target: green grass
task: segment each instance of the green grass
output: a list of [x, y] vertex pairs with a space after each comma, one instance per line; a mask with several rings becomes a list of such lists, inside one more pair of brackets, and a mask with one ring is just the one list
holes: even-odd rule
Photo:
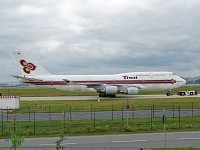
[[3, 95], [14, 95], [26, 97], [33, 97], [40, 96], [38, 97], [55, 96], [85, 96], [94, 95], [98, 95], [98, 93], [94, 92], [69, 92], [61, 90], [59, 90], [52, 88], [9, 88], [1, 89], [0, 87], [0, 93], [3, 93]]
[[187, 147], [185, 148], [165, 148], [167, 149], [163, 148], [156, 148], [150, 150], [200, 150], [200, 148]]
[[[110, 134], [135, 133], [146, 133], [163, 132], [163, 126], [161, 118], [152, 118], [152, 122], [150, 118], [141, 119], [137, 118], [129, 119], [127, 126], [127, 121], [124, 117], [123, 119], [112, 119], [80, 120], [69, 120], [47, 121], [29, 121], [31, 122], [26, 121], [22, 122], [22, 121], [17, 122], [11, 121], [13, 122], [4, 122], [3, 127], [0, 124], [1, 131], [3, 130], [3, 136], [2, 131], [0, 137], [3, 138], [8, 137], [15, 131], [16, 134], [28, 137], [53, 136], [65, 135], [69, 136], [74, 135], [106, 135]], [[200, 117], [181, 117], [181, 123], [179, 124], [178, 118], [167, 118], [167, 132], [182, 131], [199, 131], [200, 127]]]
[[[33, 121], [27, 122], [29, 121], [23, 122], [22, 121], [16, 122], [4, 122], [2, 128], [2, 122], [0, 125], [0, 138], [9, 138], [14, 131], [15, 130], [18, 135], [22, 135], [26, 137], [38, 137], [68, 135], [92, 135], [111, 134], [134, 133], [159, 132], [163, 132], [163, 125], [161, 122], [161, 118], [154, 118], [151, 123], [151, 118], [145, 118], [141, 119], [129, 119], [129, 126], [126, 125], [126, 119], [108, 119], [104, 119], [90, 120], [77, 120], [43, 121], [35, 121], [35, 126]], [[125, 110], [126, 99], [106, 99], [99, 102], [95, 101], [27, 101], [20, 101], [20, 109], [15, 111], [17, 113], [25, 113], [29, 112], [29, 107], [31, 112], [35, 111], [39, 113], [40, 112], [49, 112], [49, 107], [51, 112], [57, 112], [70, 111], [88, 112], [95, 109], [95, 111], [110, 111], [112, 110], [117, 111], [121, 111], [123, 107]], [[200, 107], [200, 98], [184, 98], [171, 99], [167, 98], [163, 99], [129, 99], [129, 103], [132, 110], [132, 105], [134, 110], [143, 110], [150, 109], [154, 104], [154, 109], [177, 109], [180, 105], [181, 109], [190, 109], [192, 108], [199, 109]], [[32, 96], [66, 96], [99, 95], [94, 92], [85, 93], [79, 92], [68, 92], [54, 89], [38, 88], [34, 88], [32, 89], [0, 89], [0, 93], [2, 93], [5, 95]], [[178, 118], [167, 118], [167, 132], [182, 131], [199, 131], [200, 127], [200, 117], [181, 117], [181, 122], [180, 127]], [[191, 87], [187, 86], [172, 91], [172, 93], [182, 90], [190, 90], [195, 89], [200, 91], [200, 86]], [[143, 91], [139, 94], [165, 94], [167, 91], [153, 92], [149, 92]], [[173, 148], [173, 150], [196, 150], [200, 148]], [[159, 148], [153, 150], [164, 150]], [[172, 149], [171, 147], [166, 150]], [[3, 134], [1, 133], [3, 128]]]
[[[1, 89], [0, 87], [0, 93], [3, 93], [5, 95], [12, 95], [25, 96], [30, 97], [39, 96], [43, 97], [44, 96], [77, 96], [87, 96], [91, 95], [96, 96], [99, 94], [95, 92], [70, 92], [59, 90], [52, 88], [7, 88]], [[183, 86], [183, 87], [172, 90], [172, 92], [170, 93], [174, 94], [178, 92], [178, 91], [185, 90], [195, 90], [193, 89], [200, 91], [200, 86]], [[138, 93], [142, 95], [153, 94], [164, 94], [167, 92], [165, 91], [142, 91]]]
[[[123, 107], [123, 109], [125, 109], [126, 103], [126, 99], [104, 99], [106, 100], [101, 100], [100, 102], [93, 100], [78, 100], [72, 101], [74, 100], [68, 101], [21, 101], [20, 104], [20, 109], [15, 111], [17, 111], [17, 113], [22, 113], [29, 112], [29, 107], [32, 113], [34, 111], [39, 112], [49, 112], [49, 107], [51, 112], [59, 112], [68, 111], [85, 112], [89, 112], [95, 108], [95, 111], [121, 111]], [[163, 108], [168, 109], [176, 109], [180, 106], [181, 109], [192, 109], [200, 109], [200, 98], [186, 98], [182, 97], [184, 98], [176, 98], [178, 99], [173, 98], [173, 99], [169, 98], [165, 98], [145, 99], [129, 99], [130, 110], [134, 109], [135, 110], [150, 110], [153, 105], [155, 110], [162, 110]]]
[[[16, 112], [21, 113], [29, 111], [29, 106], [31, 110], [31, 111], [44, 112], [49, 112], [49, 108], [50, 108], [52, 112], [60, 112], [64, 110], [69, 112], [70, 108], [73, 111], [91, 111], [91, 107], [93, 110], [95, 107], [96, 111], [108, 111], [112, 110], [112, 109], [116, 111], [118, 110], [122, 110], [122, 108], [125, 108], [126, 103], [126, 99], [111, 99], [106, 99], [100, 101], [102, 102], [92, 101], [86, 101], [88, 100], [82, 101], [50, 101], [52, 102], [46, 101], [21, 101], [20, 104], [21, 109]], [[150, 110], [154, 103], [154, 109], [169, 109], [181, 107], [181, 109], [191, 109], [192, 107], [197, 108], [195, 109], [200, 108], [200, 98], [192, 98], [194, 97], [189, 98], [181, 97], [183, 98], [171, 99], [166, 97], [165, 99], [161, 99], [157, 98], [153, 99], [141, 99], [129, 98], [129, 105], [135, 109], [133, 110], [141, 110], [146, 109]], [[40, 88], [35, 88], [31, 89], [27, 88], [28, 89], [0, 89], [0, 92], [4, 93], [4, 95], [8, 95], [31, 96], [62, 96], [85, 95], [97, 95], [97, 93], [93, 92], [86, 93], [80, 92], [68, 92], [54, 89]], [[200, 86], [193, 87], [187, 86], [180, 88], [173, 91], [174, 92], [181, 90], [187, 90], [196, 89], [200, 91]], [[143, 92], [140, 94], [155, 94], [159, 92], [157, 92]], [[35, 107], [38, 106], [37, 108]]]

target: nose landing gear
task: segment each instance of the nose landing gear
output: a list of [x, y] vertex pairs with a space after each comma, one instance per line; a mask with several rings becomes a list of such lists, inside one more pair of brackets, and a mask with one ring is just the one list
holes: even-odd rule
[[167, 91], [166, 96], [172, 96], [171, 91]]

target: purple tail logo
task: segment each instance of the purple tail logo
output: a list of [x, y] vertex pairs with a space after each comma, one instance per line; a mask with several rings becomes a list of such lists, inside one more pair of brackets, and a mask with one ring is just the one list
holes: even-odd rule
[[35, 70], [36, 68], [36, 67], [33, 63], [29, 63], [24, 60], [20, 60], [20, 63], [23, 67], [23, 71], [28, 74], [30, 74], [30, 72]]

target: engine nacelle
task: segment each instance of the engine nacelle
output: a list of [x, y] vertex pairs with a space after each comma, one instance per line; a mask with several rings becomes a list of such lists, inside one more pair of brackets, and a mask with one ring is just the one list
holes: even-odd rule
[[118, 87], [116, 86], [108, 86], [104, 88], [105, 95], [106, 94], [114, 94], [118, 93]]
[[126, 94], [129, 95], [137, 95], [139, 91], [139, 89], [135, 87], [130, 87], [126, 89]]

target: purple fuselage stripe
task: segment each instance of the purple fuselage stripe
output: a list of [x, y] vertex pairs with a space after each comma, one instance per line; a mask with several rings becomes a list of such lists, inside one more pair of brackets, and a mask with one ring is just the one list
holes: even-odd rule
[[[100, 84], [173, 84], [172, 80], [104, 80], [100, 81], [71, 81], [71, 83], [83, 85], [90, 85], [95, 84], [93, 85]], [[65, 85], [68, 84], [63, 81], [40, 81], [34, 82], [35, 81], [31, 82], [25, 82], [27, 83], [37, 85]]]

